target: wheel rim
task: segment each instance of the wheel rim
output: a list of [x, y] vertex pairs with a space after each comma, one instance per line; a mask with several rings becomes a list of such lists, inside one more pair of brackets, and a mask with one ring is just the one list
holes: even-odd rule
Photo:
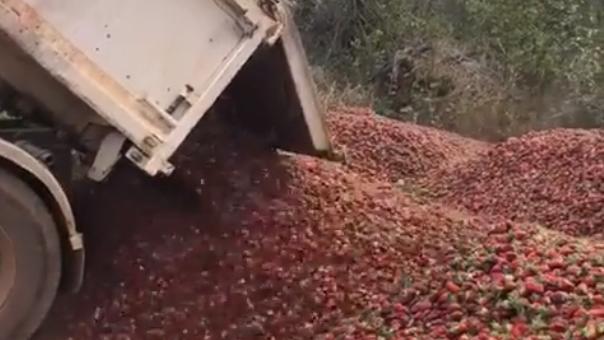
[[4, 308], [14, 284], [16, 273], [16, 269], [14, 249], [12, 243], [3, 227], [0, 224], [0, 311]]

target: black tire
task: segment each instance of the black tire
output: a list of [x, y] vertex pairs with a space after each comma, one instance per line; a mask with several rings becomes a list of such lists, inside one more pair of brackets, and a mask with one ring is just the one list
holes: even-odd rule
[[7, 288], [4, 293], [0, 292], [0, 340], [25, 340], [30, 338], [46, 316], [57, 294], [61, 270], [61, 255], [59, 239], [54, 221], [42, 199], [23, 181], [0, 168], [0, 233], [5, 242], [0, 241], [0, 263], [5, 262], [4, 271], [0, 267], [0, 290], [3, 279]]

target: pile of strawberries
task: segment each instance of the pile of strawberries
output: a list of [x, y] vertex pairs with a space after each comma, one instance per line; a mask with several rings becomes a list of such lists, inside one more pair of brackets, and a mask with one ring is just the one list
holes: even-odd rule
[[[158, 182], [141, 177], [137, 171], [126, 169], [118, 172], [85, 201], [80, 209], [88, 238], [96, 240], [90, 250], [89, 276], [83, 292], [77, 299], [58, 306], [57, 320], [49, 320], [48, 332], [78, 339], [96, 339], [104, 336], [148, 339], [179, 338], [308, 338], [326, 332], [341, 320], [355, 315], [370, 306], [379, 306], [387, 302], [386, 297], [413, 278], [424, 277], [424, 268], [453, 257], [467, 243], [460, 240], [483, 237], [467, 226], [476, 221], [451, 213], [446, 208], [421, 206], [390, 185], [366, 180], [338, 164], [301, 156], [279, 156], [261, 149], [254, 149], [248, 139], [225, 132], [222, 138], [209, 131], [205, 139], [180, 156], [181, 168], [188, 170], [167, 181]], [[106, 236], [108, 225], [113, 232]]]
[[402, 122], [379, 116], [367, 109], [346, 109], [341, 112], [334, 112], [328, 115], [328, 122], [332, 132], [335, 144], [345, 157], [346, 165], [353, 171], [371, 177], [377, 177], [393, 182], [406, 179], [410, 177], [423, 176], [428, 172], [452, 165], [473, 156], [486, 148], [486, 144], [444, 131]]
[[604, 244], [575, 239], [564, 234], [533, 226], [501, 223], [493, 227], [486, 242], [476, 244], [472, 250], [458, 254], [451, 262], [441, 263], [433, 269], [438, 275], [426, 276], [410, 284], [387, 298], [387, 303], [360, 314], [352, 320], [342, 320], [341, 324], [322, 336], [326, 339], [347, 338], [353, 339], [372, 337], [379, 335], [400, 339], [420, 338], [426, 339], [460, 338], [497, 339], [599, 339], [604, 336]]
[[[337, 146], [348, 156], [344, 165], [302, 156], [283, 155], [265, 150], [247, 134], [208, 120], [177, 157], [179, 173], [167, 180], [151, 180], [125, 165], [109, 182], [81, 195], [80, 220], [88, 239], [89, 269], [83, 293], [60, 302], [38, 338], [42, 339], [315, 339], [434, 339], [447, 338], [522, 339], [535, 337], [596, 339], [604, 335], [604, 245], [595, 239], [582, 239], [532, 224], [516, 222], [503, 211], [468, 210], [446, 193], [462, 188], [473, 177], [462, 172], [499, 154], [504, 146], [491, 146], [432, 129], [394, 122], [361, 110], [348, 110], [328, 116]], [[508, 146], [509, 160], [537, 157]], [[592, 142], [577, 143], [575, 150], [599, 155]], [[598, 211], [580, 216], [585, 220], [599, 216]], [[507, 144], [525, 142], [539, 133]], [[590, 132], [568, 131], [570, 137]], [[476, 181], [481, 181], [480, 170], [475, 170]], [[558, 166], [553, 155], [547, 160]], [[565, 191], [579, 182], [569, 182]], [[476, 195], [480, 190], [468, 184]], [[498, 172], [489, 178], [502, 178]]]
[[532, 222], [576, 236], [604, 236], [604, 136], [601, 131], [569, 130], [560, 129], [551, 131], [530, 133], [520, 138], [513, 138], [505, 142], [494, 146], [485, 154], [471, 160], [436, 172], [427, 179], [434, 194], [452, 204], [462, 206], [476, 213], [503, 216], [517, 221]]

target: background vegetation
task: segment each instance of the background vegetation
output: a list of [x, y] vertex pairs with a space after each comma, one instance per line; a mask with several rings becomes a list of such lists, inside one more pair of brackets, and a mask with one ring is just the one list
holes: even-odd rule
[[522, 133], [528, 130], [555, 127], [604, 127], [604, 0], [298, 0], [294, 4], [325, 101], [330, 105], [372, 105], [378, 113], [400, 119], [444, 128], [477, 137], [495, 140]]

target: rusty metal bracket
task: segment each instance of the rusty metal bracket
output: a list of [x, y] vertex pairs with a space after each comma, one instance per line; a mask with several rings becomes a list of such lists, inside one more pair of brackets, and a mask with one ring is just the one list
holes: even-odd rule
[[111, 132], [104, 138], [98, 151], [93, 164], [88, 171], [88, 177], [93, 180], [99, 182], [105, 179], [121, 156], [121, 150], [127, 138], [118, 132]]

